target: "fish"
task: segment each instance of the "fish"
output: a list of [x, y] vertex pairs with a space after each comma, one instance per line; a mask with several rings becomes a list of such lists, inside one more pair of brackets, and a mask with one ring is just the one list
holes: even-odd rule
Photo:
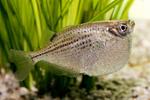
[[53, 69], [58, 75], [61, 72], [65, 71], [66, 73], [69, 72], [69, 74], [63, 74], [65, 75], [69, 75], [70, 73], [77, 74], [83, 74], [91, 76], [99, 76], [112, 73], [122, 68], [127, 64], [130, 52], [131, 46], [131, 34], [134, 30], [135, 22], [130, 20], [107, 20], [105, 21], [98, 21], [89, 23], [85, 23], [78, 25], [68, 27], [57, 33], [58, 35], [52, 39], [48, 45], [41, 49], [36, 51], [34, 51], [27, 53], [20, 51], [14, 50], [10, 50], [10, 58], [12, 62], [14, 62], [17, 67], [16, 76], [21, 80], [25, 79], [29, 72], [34, 68], [35, 64], [36, 64], [43, 61], [46, 64], [41, 66], [47, 66], [46, 68], [52, 72]]

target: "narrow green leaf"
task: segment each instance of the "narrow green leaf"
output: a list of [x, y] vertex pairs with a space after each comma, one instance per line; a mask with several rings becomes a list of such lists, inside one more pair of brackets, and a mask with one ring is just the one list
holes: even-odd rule
[[99, 15], [97, 15], [90, 20], [90, 22], [93, 21], [99, 20], [100, 17], [105, 14], [110, 10], [116, 6], [118, 4], [122, 2], [122, 0], [116, 0], [114, 1], [108, 5], [101, 11], [97, 14]]

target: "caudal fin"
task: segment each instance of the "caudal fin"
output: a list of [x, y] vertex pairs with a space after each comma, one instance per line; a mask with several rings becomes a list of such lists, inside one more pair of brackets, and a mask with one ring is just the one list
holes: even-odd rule
[[16, 67], [16, 71], [15, 74], [16, 78], [20, 80], [24, 80], [28, 75], [30, 72], [34, 67], [34, 65], [32, 59], [27, 55], [28, 54], [22, 51], [15, 50], [11, 49], [10, 52], [9, 56], [10, 62], [14, 63]]

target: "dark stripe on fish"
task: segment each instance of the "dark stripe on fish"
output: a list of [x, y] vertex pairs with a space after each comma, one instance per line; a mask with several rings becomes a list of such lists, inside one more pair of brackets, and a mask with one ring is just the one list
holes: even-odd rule
[[[60, 48], [66, 47], [74, 43], [78, 42], [79, 40], [82, 40], [88, 38], [93, 35], [92, 34], [86, 34], [86, 35], [83, 35], [73, 40], [69, 41], [70, 39], [68, 40], [69, 42], [64, 43], [59, 45], [53, 48], [53, 47], [49, 48], [47, 51], [44, 51], [43, 52], [31, 57], [33, 59], [35, 58], [43, 55], [53, 51], [52, 52], [56, 50], [59, 50]], [[71, 39], [72, 39], [72, 38]]]

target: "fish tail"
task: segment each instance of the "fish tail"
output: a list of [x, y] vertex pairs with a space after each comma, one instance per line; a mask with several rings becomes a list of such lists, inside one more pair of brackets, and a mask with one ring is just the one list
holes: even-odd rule
[[22, 81], [23, 80], [27, 77], [30, 72], [34, 67], [34, 64], [31, 58], [28, 54], [29, 53], [22, 52], [24, 51], [15, 50], [11, 49], [9, 54], [9, 58], [10, 62], [15, 64], [16, 67], [15, 71], [16, 69], [15, 74], [16, 78]]

